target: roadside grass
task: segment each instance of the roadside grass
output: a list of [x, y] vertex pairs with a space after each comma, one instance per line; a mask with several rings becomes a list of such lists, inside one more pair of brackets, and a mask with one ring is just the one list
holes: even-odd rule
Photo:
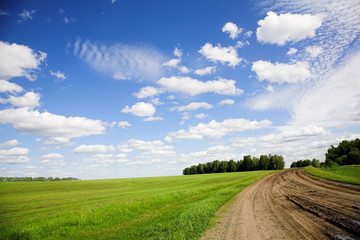
[[209, 226], [217, 210], [248, 185], [276, 171], [254, 171], [218, 174], [211, 174], [165, 177], [100, 180], [89, 180], [62, 182], [0, 182], [0, 239], [198, 239]]
[[332, 168], [315, 168], [311, 166], [305, 168], [305, 172], [311, 175], [339, 182], [351, 184], [360, 185], [360, 165], [343, 165], [345, 166], [341, 166]]

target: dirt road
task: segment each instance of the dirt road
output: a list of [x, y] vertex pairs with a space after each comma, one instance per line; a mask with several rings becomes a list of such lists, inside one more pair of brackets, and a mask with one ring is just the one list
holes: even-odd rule
[[291, 169], [270, 175], [253, 184], [237, 195], [235, 200], [230, 205], [221, 215], [216, 226], [208, 231], [202, 239], [234, 239], [238, 240], [243, 239], [339, 239], [343, 240], [354, 239], [360, 239], [360, 186], [347, 185], [311, 177], [305, 174], [303, 169]]

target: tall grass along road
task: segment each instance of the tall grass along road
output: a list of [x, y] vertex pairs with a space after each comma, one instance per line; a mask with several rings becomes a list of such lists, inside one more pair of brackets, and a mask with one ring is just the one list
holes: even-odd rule
[[198, 239], [206, 228], [208, 228], [212, 218], [218, 209], [247, 186], [267, 175], [275, 171], [258, 171], [250, 172], [167, 177], [82, 181], [60, 182], [18, 182], [0, 183], [0, 239], [124, 239]]
[[360, 165], [343, 165], [345, 166], [341, 166], [332, 168], [315, 168], [310, 166], [305, 168], [305, 172], [314, 176], [324, 178], [330, 180], [351, 184], [360, 185]]
[[227, 210], [223, 214], [222, 218], [216, 226], [208, 231], [202, 239], [316, 239], [359, 239], [360, 233], [360, 186], [354, 185], [343, 184], [322, 179], [312, 177], [305, 174], [303, 169], [293, 169], [279, 172], [266, 177], [253, 184], [237, 195], [235, 199]]

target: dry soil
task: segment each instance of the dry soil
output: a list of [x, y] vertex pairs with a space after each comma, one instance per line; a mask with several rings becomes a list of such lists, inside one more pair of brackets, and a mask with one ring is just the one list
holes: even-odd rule
[[234, 201], [221, 212], [216, 224], [213, 228], [206, 232], [202, 239], [211, 239], [215, 240], [222, 239], [234, 239], [238, 240], [245, 239], [339, 239], [343, 240], [352, 239], [360, 239], [360, 186], [342, 184], [313, 177], [306, 175], [303, 169], [292, 169], [275, 173], [264, 178], [248, 187], [237, 195]]

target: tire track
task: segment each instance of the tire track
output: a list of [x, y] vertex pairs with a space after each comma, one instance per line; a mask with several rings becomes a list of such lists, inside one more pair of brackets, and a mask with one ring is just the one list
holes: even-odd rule
[[213, 239], [215, 240], [224, 239], [228, 240], [233, 239], [338, 239], [342, 240], [349, 239], [360, 239], [360, 186], [348, 185], [320, 179], [306, 175], [303, 169], [291, 169], [272, 174], [256, 182], [239, 193], [229, 207], [222, 215], [215, 227], [206, 232], [202, 239]]

